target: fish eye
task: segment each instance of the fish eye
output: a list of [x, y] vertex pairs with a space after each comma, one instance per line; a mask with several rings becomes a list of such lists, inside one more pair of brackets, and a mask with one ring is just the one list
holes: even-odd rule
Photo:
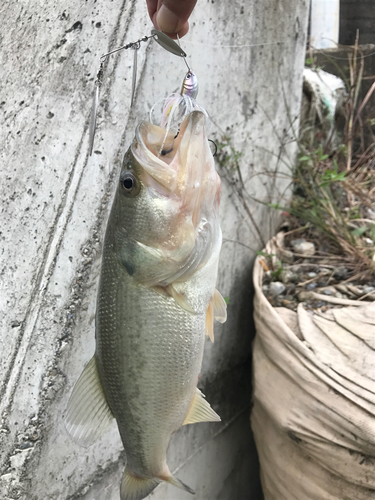
[[136, 178], [133, 173], [129, 171], [126, 171], [121, 173], [120, 179], [120, 183], [122, 188], [123, 193], [131, 196], [135, 196], [139, 191], [139, 185]]
[[133, 187], [134, 181], [132, 177], [130, 176], [128, 177], [126, 177], [123, 181], [123, 185], [126, 190], [131, 190]]

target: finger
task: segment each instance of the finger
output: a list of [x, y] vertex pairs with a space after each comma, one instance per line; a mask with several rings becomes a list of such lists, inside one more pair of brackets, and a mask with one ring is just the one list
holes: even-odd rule
[[146, 0], [147, 7], [150, 18], [152, 20], [155, 13], [156, 13], [157, 9], [158, 0]]
[[158, 5], [156, 15], [154, 13], [152, 20], [157, 25], [158, 29], [166, 33], [176, 39], [176, 34], [183, 37], [187, 32], [189, 28], [188, 19], [195, 6], [197, 0], [158, 0]]
[[[177, 34], [179, 38], [182, 38], [188, 32], [189, 28], [189, 22], [187, 21], [180, 30], [176, 33], [169, 33], [163, 32], [166, 33], [170, 38], [175, 39], [177, 39]], [[162, 31], [157, 23], [156, 18], [156, 13], [155, 13], [152, 19], [154, 25], [157, 30]]]

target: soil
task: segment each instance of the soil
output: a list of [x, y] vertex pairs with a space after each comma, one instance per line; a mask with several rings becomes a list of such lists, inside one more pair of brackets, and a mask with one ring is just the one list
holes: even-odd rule
[[262, 252], [261, 264], [265, 270], [262, 289], [264, 294], [273, 307], [286, 307], [296, 312], [299, 303], [304, 301], [305, 309], [325, 311], [329, 308], [348, 305], [345, 301], [359, 300], [365, 302], [375, 301], [375, 277], [357, 275], [351, 268], [346, 266], [339, 256], [333, 256], [316, 249], [319, 244], [304, 237], [296, 237], [294, 230], [290, 233], [279, 233], [277, 238], [279, 250], [278, 255], [268, 255]]

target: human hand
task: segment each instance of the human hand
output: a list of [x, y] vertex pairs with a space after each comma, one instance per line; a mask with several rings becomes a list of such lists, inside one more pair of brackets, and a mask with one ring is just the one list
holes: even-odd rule
[[148, 11], [151, 19], [155, 27], [175, 40], [177, 36], [182, 37], [188, 32], [189, 28], [188, 18], [189, 18], [193, 10], [197, 0], [146, 0]]

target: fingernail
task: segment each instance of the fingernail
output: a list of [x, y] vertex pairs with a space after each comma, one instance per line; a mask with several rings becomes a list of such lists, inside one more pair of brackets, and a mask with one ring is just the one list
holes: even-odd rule
[[163, 4], [162, 4], [157, 14], [156, 21], [158, 26], [161, 31], [168, 33], [174, 33], [178, 32], [180, 21], [178, 17], [172, 12]]

